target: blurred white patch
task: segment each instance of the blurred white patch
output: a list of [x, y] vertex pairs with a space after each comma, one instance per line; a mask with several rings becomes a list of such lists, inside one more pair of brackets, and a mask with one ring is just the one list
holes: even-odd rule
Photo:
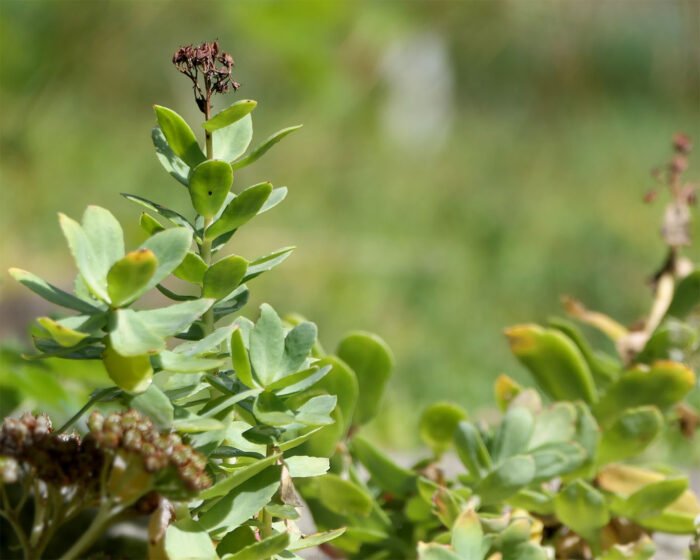
[[453, 112], [453, 72], [446, 43], [440, 35], [431, 31], [407, 36], [391, 44], [380, 62], [379, 71], [387, 92], [381, 112], [381, 123], [385, 133], [399, 146], [410, 152], [437, 152], [445, 142], [449, 134]]

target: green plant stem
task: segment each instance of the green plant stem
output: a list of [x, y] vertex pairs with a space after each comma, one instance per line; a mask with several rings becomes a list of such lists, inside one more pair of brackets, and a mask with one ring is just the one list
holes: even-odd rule
[[[208, 267], [211, 263], [211, 255], [212, 241], [206, 238], [206, 230], [212, 222], [212, 218], [205, 218], [203, 226], [203, 240], [200, 246], [200, 256]], [[214, 310], [210, 308], [204, 315], [204, 325], [205, 335], [211, 334], [214, 330]], [[213, 159], [213, 138], [211, 132], [205, 130], [205, 139], [206, 155], [207, 159]], [[205, 110], [205, 119], [209, 121], [211, 110], [210, 100], [207, 99]]]
[[110, 501], [104, 501], [100, 507], [90, 526], [66, 553], [61, 556], [59, 560], [73, 560], [80, 557], [103, 533], [105, 529], [116, 516], [118, 515], [119, 511], [113, 511]]
[[113, 387], [97, 390], [82, 408], [54, 433], [56, 434], [60, 434], [64, 432], [77, 421], [95, 404], [103, 400], [110, 400], [112, 397], [121, 392], [120, 388]]
[[24, 559], [29, 559], [31, 556], [31, 548], [25, 532], [16, 516], [16, 512], [11, 506], [4, 484], [0, 484], [0, 492], [2, 496], [2, 509], [0, 509], [0, 515], [6, 519], [12, 528], [22, 549]]

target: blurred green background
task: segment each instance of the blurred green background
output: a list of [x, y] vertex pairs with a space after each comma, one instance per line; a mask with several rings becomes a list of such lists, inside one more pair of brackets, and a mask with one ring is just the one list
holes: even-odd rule
[[[434, 399], [453, 399], [473, 411], [491, 406], [491, 381], [502, 371], [524, 378], [500, 331], [510, 323], [541, 321], [559, 309], [559, 294], [568, 293], [631, 324], [645, 312], [649, 301], [646, 280], [665, 253], [657, 233], [662, 205], [643, 205], [641, 196], [653, 184], [648, 170], [667, 159], [672, 133], [681, 129], [700, 141], [700, 3], [692, 0], [626, 1], [340, 1], [1, 1], [0, 6], [0, 179], [0, 264], [28, 269], [65, 287], [72, 283], [73, 267], [55, 218], [58, 210], [77, 217], [89, 202], [110, 208], [125, 225], [133, 245], [143, 237], [136, 224], [140, 211], [117, 194], [126, 191], [184, 209], [188, 194], [160, 169], [150, 143], [153, 103], [169, 106], [196, 123], [200, 120], [187, 83], [169, 64], [177, 46], [216, 38], [236, 59], [239, 94], [219, 101], [219, 108], [236, 98], [257, 98], [254, 144], [283, 126], [304, 123], [304, 128], [236, 177], [236, 189], [264, 179], [291, 189], [287, 201], [236, 237], [231, 249], [250, 258], [293, 243], [299, 248], [283, 266], [253, 283], [249, 316], [263, 300], [286, 312], [297, 311], [318, 323], [323, 343], [331, 349], [343, 333], [356, 327], [380, 333], [394, 349], [398, 364], [380, 426], [396, 446], [412, 442], [417, 408]], [[47, 310], [3, 273], [0, 289], [0, 336], [26, 344], [26, 329], [32, 317]], [[55, 392], [48, 372], [21, 364], [8, 353], [0, 380], [10, 384], [33, 379], [35, 389], [54, 394], [55, 410], [67, 413], [83, 395], [77, 391]], [[52, 370], [80, 379], [90, 375], [58, 363]]]

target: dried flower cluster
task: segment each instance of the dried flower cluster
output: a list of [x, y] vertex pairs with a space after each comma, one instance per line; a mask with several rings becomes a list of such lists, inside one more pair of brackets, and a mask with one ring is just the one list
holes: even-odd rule
[[96, 411], [91, 414], [88, 423], [90, 434], [99, 448], [115, 450], [119, 448], [141, 455], [146, 471], [153, 473], [172, 467], [187, 488], [194, 491], [211, 486], [211, 480], [206, 471], [206, 458], [187, 444], [183, 443], [178, 434], [168, 433], [160, 433], [154, 426], [150, 419], [134, 410], [124, 412], [115, 412], [105, 416]]
[[241, 85], [232, 79], [232, 71], [234, 64], [233, 56], [220, 50], [218, 41], [213, 42], [205, 42], [199, 45], [189, 45], [181, 47], [174, 53], [172, 61], [175, 67], [192, 81], [195, 98], [198, 106], [203, 113], [207, 114], [210, 106], [210, 100], [213, 93], [225, 93], [231, 90], [237, 90]]
[[51, 422], [48, 416], [44, 414], [37, 416], [27, 413], [20, 418], [6, 418], [0, 429], [0, 455], [11, 459], [3, 462], [3, 478], [8, 482], [15, 481], [19, 474], [18, 463], [25, 465], [33, 470], [37, 478], [54, 485], [63, 486], [79, 482], [84, 485], [97, 480], [103, 460], [102, 454], [96, 447], [94, 441], [87, 439], [82, 441], [77, 434], [54, 434]]
[[[654, 169], [651, 174], [659, 184], [669, 190], [672, 200], [667, 206], [662, 229], [662, 235], [666, 243], [674, 253], [677, 248], [690, 245], [690, 223], [691, 219], [689, 207], [695, 204], [697, 186], [683, 181], [683, 175], [688, 167], [688, 157], [692, 150], [692, 141], [688, 136], [682, 133], [676, 133], [672, 139], [673, 155], [665, 165]], [[653, 189], [645, 195], [645, 201], [652, 202], [658, 194], [657, 189]], [[675, 261], [675, 255], [671, 260]]]

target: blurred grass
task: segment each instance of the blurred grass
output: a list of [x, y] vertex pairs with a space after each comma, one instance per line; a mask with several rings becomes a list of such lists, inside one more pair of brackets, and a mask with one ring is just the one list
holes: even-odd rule
[[[237, 188], [265, 179], [290, 186], [289, 200], [234, 239], [231, 248], [249, 258], [292, 243], [299, 249], [281, 268], [255, 282], [249, 315], [263, 299], [285, 312], [297, 311], [317, 322], [329, 349], [350, 328], [378, 331], [394, 349], [398, 363], [382, 425], [397, 445], [412, 440], [416, 406], [448, 397], [473, 410], [491, 405], [491, 382], [502, 370], [523, 377], [499, 331], [511, 323], [543, 320], [558, 309], [559, 294], [568, 293], [629, 323], [643, 314], [649, 300], [645, 280], [663, 257], [657, 230], [662, 206], [643, 206], [641, 196], [652, 184], [648, 170], [666, 159], [671, 133], [681, 129], [700, 140], [700, 3], [692, 1], [599, 2], [495, 1], [244, 1], [240, 2], [32, 1], [3, 0], [0, 10], [0, 96], [1, 264], [23, 267], [69, 286], [73, 267], [55, 221], [57, 210], [77, 217], [89, 202], [108, 207], [128, 226], [131, 243], [139, 242], [138, 210], [117, 195], [125, 190], [184, 209], [188, 194], [161, 171], [150, 146], [151, 104], [164, 104], [198, 123], [186, 81], [169, 64], [176, 46], [216, 38], [236, 58], [241, 97], [260, 101], [254, 116], [257, 141], [283, 126], [302, 123], [306, 126], [236, 178]], [[21, 336], [38, 303], [4, 277], [0, 286], [0, 307], [3, 336]]]

